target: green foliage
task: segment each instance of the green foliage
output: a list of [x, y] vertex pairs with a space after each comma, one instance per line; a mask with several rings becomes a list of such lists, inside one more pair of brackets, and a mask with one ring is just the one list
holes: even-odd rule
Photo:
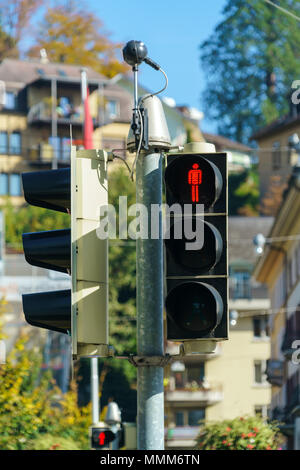
[[[0, 425], [1, 429], [0, 440], [0, 450], [18, 450], [36, 448], [34, 443], [37, 439], [39, 448], [45, 444], [51, 434], [53, 445], [60, 438], [74, 441], [79, 449], [88, 448], [88, 429], [91, 419], [91, 412], [89, 407], [79, 408], [77, 404], [77, 394], [74, 386], [63, 396], [51, 378], [51, 374], [47, 372], [41, 374], [41, 357], [37, 352], [26, 349], [25, 345], [29, 338], [24, 336], [18, 340], [12, 352], [8, 355], [7, 362], [0, 370]], [[46, 440], [42, 445], [44, 436]], [[59, 441], [61, 446], [63, 441]]]
[[[110, 294], [110, 340], [115, 349], [118, 354], [131, 353], [136, 353], [136, 347], [135, 321], [136, 311], [135, 300], [136, 278], [136, 255], [135, 244], [133, 240], [111, 240], [109, 250], [110, 284], [109, 288]], [[112, 172], [109, 178], [109, 202], [115, 207], [117, 215], [119, 210], [119, 196], [127, 196], [127, 207], [135, 203], [135, 186], [129, 177], [128, 171], [122, 168], [119, 168]]]
[[[42, 372], [42, 355], [35, 350], [29, 350], [26, 346], [29, 338], [23, 334], [17, 341], [14, 347], [8, 355], [5, 364], [0, 366], [0, 450], [46, 449], [55, 448], [57, 444], [62, 448], [70, 448], [85, 449], [89, 448], [88, 429], [91, 422], [91, 407], [78, 407], [77, 400], [77, 389], [74, 383], [71, 383], [70, 389], [64, 396], [53, 380], [49, 371]], [[0, 321], [5, 310], [5, 303], [2, 299], [1, 304]], [[4, 337], [2, 329], [2, 320], [0, 326], [0, 339]]]
[[54, 436], [50, 434], [45, 434], [40, 436], [39, 436], [34, 440], [29, 443], [27, 450], [81, 450], [80, 446], [72, 439], [59, 436]]
[[273, 450], [280, 449], [281, 438], [279, 432], [278, 426], [275, 422], [269, 423], [265, 422], [259, 415], [252, 417], [242, 417], [209, 424], [205, 425], [201, 430], [197, 439], [196, 449], [205, 450]]
[[[201, 44], [201, 64], [207, 78], [207, 85], [203, 95], [205, 110], [208, 117], [218, 122], [218, 133], [245, 143], [249, 137], [256, 129], [288, 111], [289, 95], [292, 83], [300, 74], [299, 48], [300, 38], [300, 30], [297, 21], [267, 3], [260, 0], [254, 0], [247, 2], [240, 0], [227, 0], [223, 12], [223, 20], [216, 26], [212, 35]], [[297, 13], [299, 4], [298, 0], [281, 0], [280, 5]]]
[[233, 173], [229, 175], [228, 184], [228, 190], [229, 212], [230, 215], [240, 215], [253, 216], [258, 215], [259, 199], [259, 190], [258, 173], [256, 168], [252, 168], [251, 170], [245, 170], [240, 173]]
[[6, 204], [2, 209], [5, 215], [5, 239], [7, 244], [17, 250], [23, 251], [22, 242], [22, 233], [42, 231], [43, 230], [48, 230], [61, 229], [70, 227], [70, 215], [59, 212], [33, 206], [27, 204], [19, 208], [13, 207], [8, 197]]

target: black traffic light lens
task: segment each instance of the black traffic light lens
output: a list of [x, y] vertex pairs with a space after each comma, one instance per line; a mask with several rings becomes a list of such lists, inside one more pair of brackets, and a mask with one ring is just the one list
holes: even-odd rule
[[165, 173], [165, 182], [168, 189], [176, 202], [183, 204], [203, 204], [206, 210], [213, 206], [216, 201], [219, 197], [221, 193], [223, 183], [221, 174], [216, 165], [201, 156], [192, 154], [186, 155], [177, 158], [168, 164]]
[[22, 180], [25, 200], [30, 204], [36, 206], [63, 212], [70, 213], [71, 205], [71, 173], [70, 168], [62, 168], [64, 169], [52, 170], [45, 170], [32, 172], [22, 173]]
[[198, 332], [201, 335], [206, 334], [214, 330], [219, 323], [223, 312], [223, 305], [222, 300], [219, 294], [213, 287], [203, 283], [190, 281], [180, 284], [172, 289], [169, 293], [166, 300], [166, 309], [168, 315], [179, 329], [194, 334]]
[[22, 234], [25, 258], [27, 262], [32, 265], [61, 272], [70, 274], [71, 268], [71, 229], [64, 229], [60, 230], [56, 230]]
[[38, 293], [26, 294], [22, 296], [24, 316], [26, 320], [30, 325], [55, 331], [68, 334], [71, 330], [71, 290], [62, 290], [58, 291], [54, 291]]
[[[167, 231], [165, 243], [167, 250], [167, 256], [172, 256], [176, 264], [190, 270], [196, 274], [200, 274], [213, 268], [219, 261], [222, 253], [223, 247], [222, 237], [216, 227], [209, 223], [200, 219], [199, 217], [182, 217], [174, 220], [170, 223], [170, 229]], [[191, 234], [195, 234], [192, 239]]]

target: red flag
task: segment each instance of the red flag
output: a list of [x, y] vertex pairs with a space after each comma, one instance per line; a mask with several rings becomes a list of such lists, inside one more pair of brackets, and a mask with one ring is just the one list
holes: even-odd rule
[[89, 99], [89, 90], [87, 86], [87, 95], [84, 104], [84, 148], [87, 149], [93, 149], [93, 123], [91, 115], [90, 114], [88, 97]]

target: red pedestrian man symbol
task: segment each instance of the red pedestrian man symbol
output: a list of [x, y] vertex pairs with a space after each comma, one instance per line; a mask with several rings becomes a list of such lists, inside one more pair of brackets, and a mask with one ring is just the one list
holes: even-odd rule
[[100, 432], [98, 437], [99, 439], [99, 445], [104, 445], [105, 439], [106, 435], [105, 437], [105, 432]]
[[199, 202], [199, 185], [202, 184], [202, 170], [199, 169], [199, 165], [195, 162], [192, 166], [193, 170], [192, 168], [188, 173], [188, 184], [191, 185], [191, 192], [192, 202]]

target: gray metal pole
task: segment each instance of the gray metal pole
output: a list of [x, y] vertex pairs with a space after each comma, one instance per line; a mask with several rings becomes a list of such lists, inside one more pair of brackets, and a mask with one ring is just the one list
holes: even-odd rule
[[[162, 218], [160, 214], [160, 234], [158, 239], [138, 239], [136, 251], [137, 261], [137, 345], [137, 352], [139, 357], [163, 356], [164, 352], [163, 343], [163, 257]], [[138, 450], [164, 450], [164, 404], [163, 381], [163, 367], [148, 365], [138, 367], [137, 374], [137, 393], [138, 397], [137, 422]], [[148, 211], [148, 230], [150, 234], [151, 204], [161, 204], [162, 196], [162, 155], [157, 153], [141, 153], [137, 161], [136, 176], [136, 202], [144, 205]]]
[[99, 422], [99, 389], [98, 368], [98, 359], [97, 357], [93, 357], [90, 361], [91, 365], [91, 391], [92, 413], [92, 423], [95, 424]]

